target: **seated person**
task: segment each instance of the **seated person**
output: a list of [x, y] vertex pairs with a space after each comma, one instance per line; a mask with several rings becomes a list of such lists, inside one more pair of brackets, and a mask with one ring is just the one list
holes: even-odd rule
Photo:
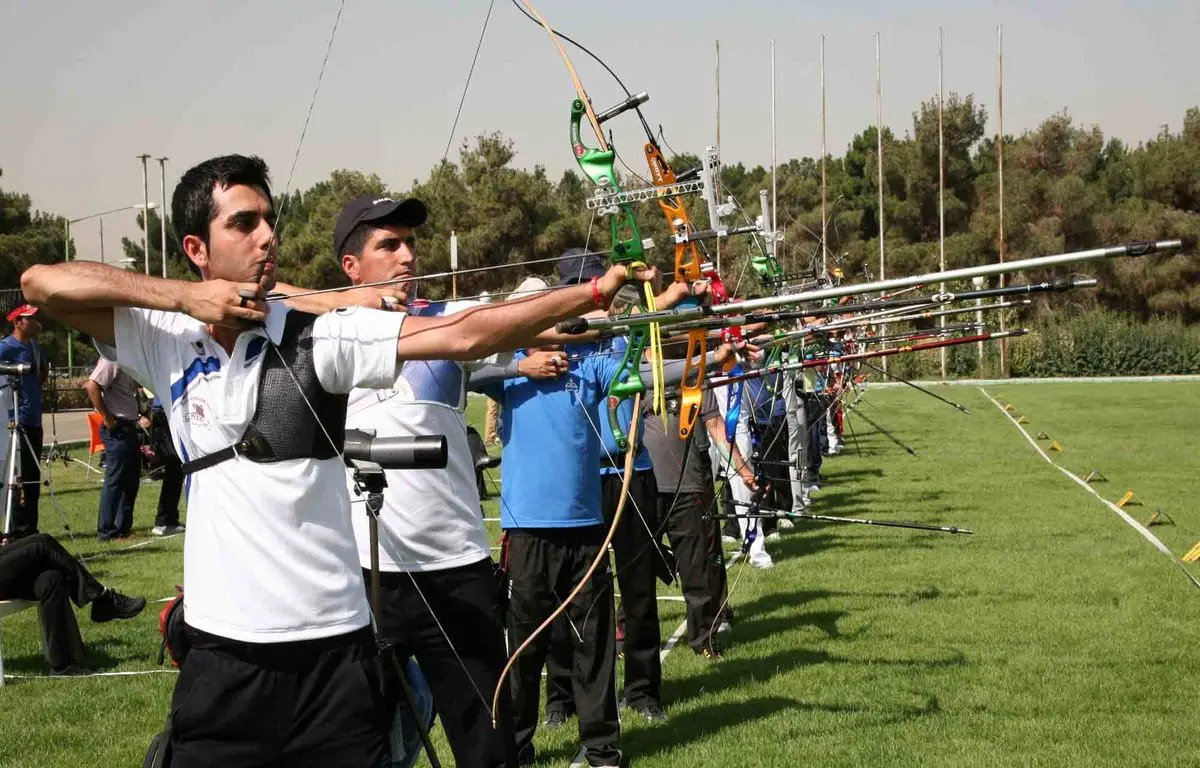
[[126, 596], [104, 586], [53, 537], [47, 534], [35, 534], [0, 547], [0, 600], [30, 600], [39, 602], [39, 616], [43, 632], [43, 648], [52, 675], [85, 675], [91, 672], [83, 665], [84, 651], [80, 630], [70, 604], [82, 607], [91, 603], [91, 621], [99, 623], [118, 618], [127, 619], [137, 615], [145, 608], [145, 599]]

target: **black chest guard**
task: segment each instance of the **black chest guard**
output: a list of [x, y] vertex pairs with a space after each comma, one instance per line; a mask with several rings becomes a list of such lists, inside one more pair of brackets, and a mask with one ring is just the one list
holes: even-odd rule
[[303, 458], [326, 459], [339, 455], [344, 438], [348, 396], [328, 393], [320, 386], [314, 363], [312, 332], [316, 315], [294, 311], [288, 313], [281, 341], [277, 346], [267, 341], [258, 388], [256, 409], [241, 439], [234, 445], [183, 464], [185, 474], [207, 468], [237, 456], [261, 463]]

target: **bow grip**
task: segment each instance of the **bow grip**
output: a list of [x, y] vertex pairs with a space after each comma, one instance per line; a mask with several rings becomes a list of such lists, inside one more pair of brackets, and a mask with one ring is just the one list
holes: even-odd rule
[[589, 329], [587, 319], [580, 317], [576, 317], [566, 319], [557, 323], [555, 327], [558, 333], [573, 335], [578, 335], [586, 333]]

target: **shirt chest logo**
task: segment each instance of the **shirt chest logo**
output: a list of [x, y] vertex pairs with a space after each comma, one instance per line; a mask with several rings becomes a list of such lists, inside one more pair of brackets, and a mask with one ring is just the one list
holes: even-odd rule
[[188, 397], [184, 403], [183, 420], [191, 426], [209, 428], [213, 426], [211, 407], [205, 398], [193, 396]]

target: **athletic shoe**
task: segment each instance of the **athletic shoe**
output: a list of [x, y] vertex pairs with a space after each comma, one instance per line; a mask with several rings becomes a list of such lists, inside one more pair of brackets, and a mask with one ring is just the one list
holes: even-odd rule
[[794, 529], [795, 525], [793, 521], [786, 519], [780, 519], [778, 522], [779, 529], [789, 530]]
[[713, 660], [723, 657], [723, 648], [713, 639], [711, 639], [703, 645], [701, 649], [695, 651], [696, 655], [702, 656], [706, 659]]
[[155, 536], [169, 536], [184, 532], [186, 528], [182, 525], [168, 525], [166, 526], [154, 526], [151, 530], [151, 534]]
[[648, 702], [631, 707], [634, 711], [645, 719], [651, 721], [664, 721], [668, 719], [665, 713], [657, 702]]
[[727, 535], [722, 535], [722, 542], [727, 543], [734, 544], [739, 543], [739, 540], [735, 537]]
[[548, 712], [546, 717], [543, 723], [543, 727], [548, 730], [554, 730], [565, 725], [570, 717], [567, 713], [560, 711], [554, 710]]
[[750, 556], [750, 563], [752, 567], [763, 569], [768, 569], [773, 567], [774, 563], [770, 555], [764, 551]]
[[144, 609], [146, 602], [144, 598], [135, 598], [124, 595], [111, 589], [108, 589], [92, 602], [91, 613], [91, 620], [96, 623], [103, 623], [117, 618], [122, 619], [129, 619], [135, 617]]
[[92, 674], [91, 670], [79, 664], [71, 664], [67, 666], [59, 669], [51, 669], [49, 675], [53, 677], [64, 676], [87, 676]]

